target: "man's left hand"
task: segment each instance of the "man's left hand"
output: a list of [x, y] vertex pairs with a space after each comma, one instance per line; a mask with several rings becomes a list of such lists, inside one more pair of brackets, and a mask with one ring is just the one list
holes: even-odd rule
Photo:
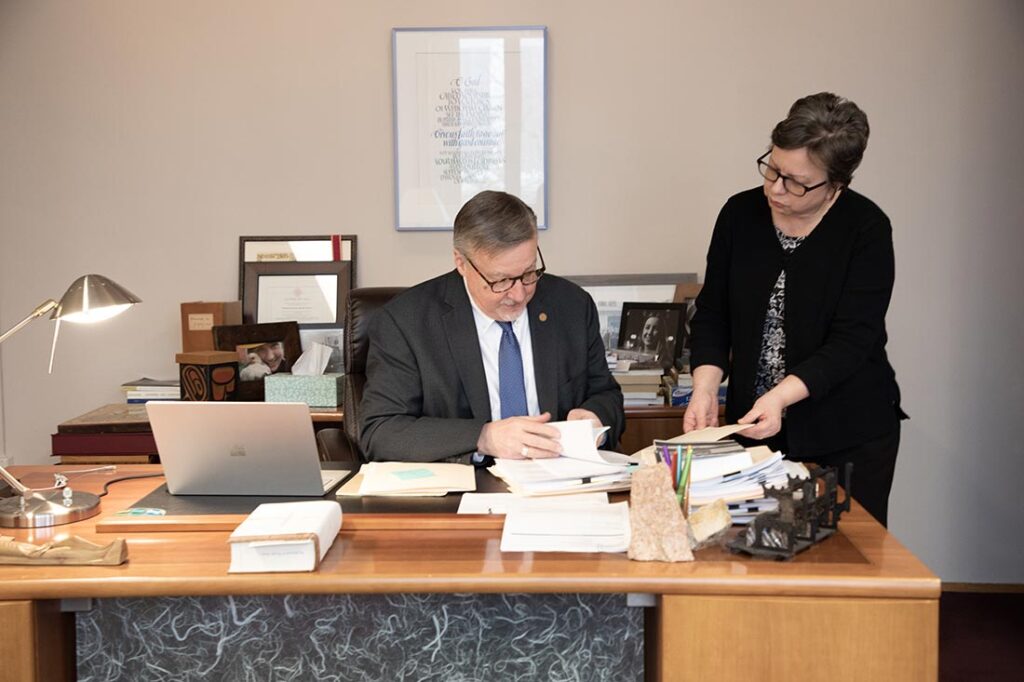
[[[581, 408], [576, 408], [568, 412], [566, 419], [567, 421], [578, 420], [590, 420], [594, 428], [601, 428], [604, 426], [599, 418], [596, 414], [589, 410]], [[599, 447], [605, 443], [607, 439], [607, 433], [603, 433], [596, 444]]]

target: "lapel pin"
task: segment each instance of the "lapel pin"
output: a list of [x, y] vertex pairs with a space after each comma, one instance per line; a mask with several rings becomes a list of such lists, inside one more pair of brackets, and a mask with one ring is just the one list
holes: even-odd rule
[[546, 321], [548, 318], [547, 314], [545, 312], [541, 312], [539, 315], [539, 320], [542, 322]]

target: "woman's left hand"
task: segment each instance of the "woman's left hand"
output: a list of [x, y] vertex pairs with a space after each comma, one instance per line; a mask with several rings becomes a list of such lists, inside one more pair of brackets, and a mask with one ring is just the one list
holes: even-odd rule
[[742, 436], [757, 440], [762, 440], [777, 434], [781, 427], [782, 412], [786, 405], [781, 397], [768, 392], [759, 398], [748, 413], [738, 420], [738, 424], [757, 424], [740, 432]]

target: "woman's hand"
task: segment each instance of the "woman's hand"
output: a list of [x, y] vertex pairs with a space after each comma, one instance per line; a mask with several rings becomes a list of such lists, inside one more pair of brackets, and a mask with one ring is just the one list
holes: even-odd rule
[[723, 377], [723, 369], [712, 365], [702, 365], [692, 369], [693, 389], [690, 400], [685, 413], [683, 423], [684, 433], [708, 427], [718, 426], [718, 390]]
[[751, 428], [742, 431], [742, 436], [756, 440], [762, 440], [777, 434], [781, 427], [782, 411], [786, 406], [780, 397], [769, 392], [760, 397], [754, 404], [749, 412], [738, 420], [738, 424], [757, 424]]
[[756, 400], [750, 411], [738, 420], [738, 424], [757, 424], [753, 427], [745, 430], [741, 433], [745, 437], [761, 441], [778, 433], [781, 427], [782, 413], [785, 408], [808, 397], [810, 393], [803, 381], [794, 375], [788, 375], [779, 384]]
[[684, 416], [683, 425], [684, 433], [708, 427], [718, 426], [718, 393], [717, 389], [713, 391], [707, 390], [694, 390]]

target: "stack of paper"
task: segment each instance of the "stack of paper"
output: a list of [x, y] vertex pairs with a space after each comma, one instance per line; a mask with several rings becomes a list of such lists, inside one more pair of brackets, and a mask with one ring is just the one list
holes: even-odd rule
[[386, 462], [373, 462], [362, 465], [358, 474], [338, 491], [337, 496], [443, 496], [451, 492], [475, 491], [476, 487], [474, 468], [470, 465], [445, 463]]
[[630, 540], [630, 526], [628, 503], [623, 503], [554, 511], [518, 509], [509, 510], [506, 516], [500, 548], [502, 552], [545, 552], [549, 551], [568, 552], [624, 552], [628, 549]]
[[617, 453], [597, 450], [596, 442], [608, 428], [594, 429], [588, 420], [550, 423], [560, 431], [561, 457], [547, 459], [523, 460], [497, 459], [490, 471], [504, 481], [512, 492], [524, 496], [561, 494], [592, 491], [628, 490], [633, 467], [639, 460]]
[[690, 505], [691, 512], [722, 498], [726, 503], [734, 523], [746, 523], [759, 513], [777, 508], [777, 501], [765, 496], [762, 486], [782, 487], [787, 484], [789, 476], [806, 478], [809, 474], [804, 464], [785, 460], [781, 453], [772, 451], [764, 445], [747, 450], [742, 456], [731, 455], [694, 459], [691, 466]]
[[313, 571], [330, 548], [341, 527], [342, 514], [338, 502], [326, 500], [261, 504], [238, 526], [228, 539], [231, 549], [230, 573], [304, 571]]

